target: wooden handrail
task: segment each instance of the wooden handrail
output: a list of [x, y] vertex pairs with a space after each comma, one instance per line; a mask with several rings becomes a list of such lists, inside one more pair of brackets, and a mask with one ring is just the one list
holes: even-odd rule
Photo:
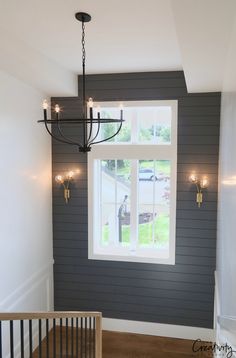
[[103, 358], [102, 357], [102, 318], [101, 316], [97, 316], [96, 319], [96, 336], [95, 340], [96, 344], [95, 349], [95, 357]]
[[59, 311], [47, 312], [39, 311], [37, 312], [0, 312], [0, 321], [18, 320], [49, 319], [70, 318], [92, 317], [102, 317], [102, 315], [100, 312], [82, 311]]

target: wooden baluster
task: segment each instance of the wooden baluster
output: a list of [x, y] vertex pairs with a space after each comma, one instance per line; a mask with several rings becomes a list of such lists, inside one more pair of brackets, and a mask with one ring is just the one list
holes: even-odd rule
[[96, 348], [95, 353], [96, 351], [95, 357], [97, 358], [101, 358], [102, 356], [102, 333], [101, 320], [101, 316], [97, 316], [96, 319], [96, 341], [95, 339]]

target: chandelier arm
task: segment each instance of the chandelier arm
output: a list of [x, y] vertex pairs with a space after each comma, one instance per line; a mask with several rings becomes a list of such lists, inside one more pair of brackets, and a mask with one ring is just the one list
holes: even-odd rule
[[122, 127], [123, 122], [121, 122], [119, 127], [116, 133], [111, 136], [103, 140], [98, 141], [96, 142], [92, 142], [90, 145], [101, 143], [109, 140], [116, 136], [120, 131]]
[[49, 133], [51, 137], [59, 142], [67, 144], [76, 145], [79, 147], [81, 145], [78, 143], [73, 143], [69, 142], [66, 140], [61, 139], [57, 137], [49, 130], [47, 122], [44, 121], [44, 124], [46, 129], [48, 133], [48, 135]]
[[[65, 140], [63, 140], [57, 137], [49, 130], [48, 125], [46, 121], [44, 121], [45, 127], [50, 136], [54, 139], [61, 142], [67, 144], [71, 144], [71, 145], [73, 144]], [[78, 144], [74, 144], [77, 145], [78, 147]]]
[[92, 125], [93, 127], [92, 121], [92, 117], [89, 123], [90, 125], [89, 135], [87, 140], [87, 144], [89, 144], [90, 138], [91, 140], [92, 132]]
[[56, 120], [57, 122], [57, 128], [59, 132], [62, 137], [63, 138], [67, 141], [69, 141], [66, 143], [71, 143], [69, 144], [80, 146], [78, 147], [82, 146], [80, 142], [77, 142], [77, 143], [73, 141], [69, 138], [68, 138], [63, 134], [60, 124], [60, 120]]
[[89, 145], [94, 142], [94, 141], [97, 137], [99, 133], [100, 129], [101, 122], [99, 120], [96, 134], [92, 139], [92, 140], [89, 141], [88, 144]]

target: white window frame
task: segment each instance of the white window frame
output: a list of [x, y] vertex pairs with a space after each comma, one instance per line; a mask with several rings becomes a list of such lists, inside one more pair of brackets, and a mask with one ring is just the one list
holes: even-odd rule
[[[88, 153], [88, 258], [96, 260], [106, 260], [119, 261], [138, 262], [164, 264], [175, 265], [176, 231], [176, 193], [177, 171], [177, 120], [178, 104], [177, 100], [167, 100], [157, 101], [124, 101], [124, 108], [128, 107], [149, 106], [168, 106], [172, 108], [171, 135], [171, 144], [144, 144], [122, 143], [107, 142], [93, 146], [92, 151]], [[147, 254], [150, 249], [142, 249], [142, 255], [138, 256], [130, 254], [121, 249], [116, 250], [116, 254], [107, 253], [100, 251], [100, 253], [95, 252], [96, 241], [94, 238], [96, 234], [96, 227], [99, 227], [99, 213], [94, 204], [99, 202], [99, 198], [95, 199], [99, 192], [98, 188], [99, 184], [99, 178], [94, 178], [96, 170], [97, 160], [114, 159], [122, 159], [120, 158], [143, 160], [171, 160], [170, 191], [170, 225], [169, 248], [169, 257], [160, 258], [160, 251], [157, 256], [153, 255], [153, 257], [143, 256], [145, 250]], [[99, 107], [109, 107], [118, 106], [119, 102], [98, 102]], [[138, 150], [142, 145], [142, 155]], [[135, 191], [132, 195], [135, 197]]]

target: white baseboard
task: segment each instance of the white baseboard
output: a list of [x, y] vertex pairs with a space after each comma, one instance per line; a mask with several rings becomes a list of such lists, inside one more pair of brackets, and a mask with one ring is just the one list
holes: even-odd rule
[[215, 331], [212, 329], [203, 328], [187, 326], [176, 325], [156, 323], [136, 321], [124, 320], [107, 318], [103, 318], [102, 322], [102, 326], [103, 330], [133, 333], [149, 335], [167, 337], [174, 338], [195, 340], [198, 339], [211, 342], [215, 340]]

